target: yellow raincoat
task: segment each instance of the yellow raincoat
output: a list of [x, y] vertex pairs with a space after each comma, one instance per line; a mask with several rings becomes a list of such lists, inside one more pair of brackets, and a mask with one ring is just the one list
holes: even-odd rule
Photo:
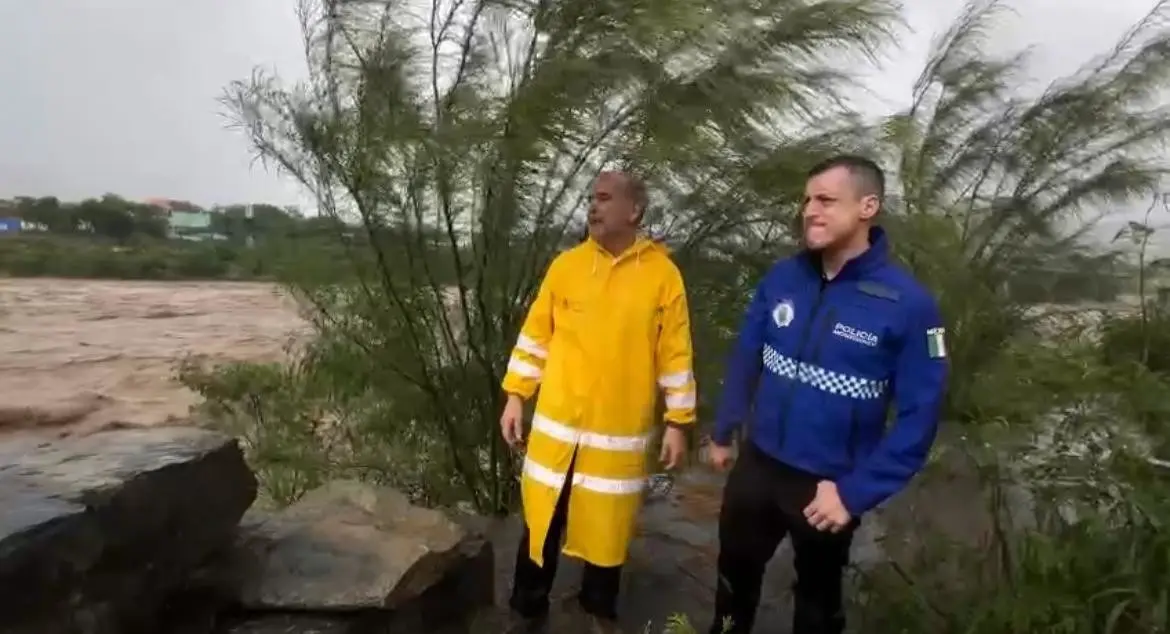
[[625, 561], [646, 482], [647, 447], [651, 443], [658, 386], [665, 391], [667, 423], [692, 424], [695, 419], [696, 386], [692, 374], [692, 348], [687, 302], [681, 274], [663, 246], [644, 238], [615, 258], [590, 239], [554, 258], [519, 335], [502, 385], [505, 391], [528, 399], [541, 388], [527, 445], [522, 484], [523, 507], [531, 538], [530, 558], [543, 566], [542, 549], [555, 505], [571, 463], [574, 469], [563, 552], [599, 566], [617, 566]]

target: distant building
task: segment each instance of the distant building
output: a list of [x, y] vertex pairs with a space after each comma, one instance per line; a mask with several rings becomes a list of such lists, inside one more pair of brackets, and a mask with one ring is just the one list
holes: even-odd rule
[[0, 234], [6, 234], [19, 233], [23, 228], [23, 221], [18, 218], [0, 218]]
[[168, 227], [168, 238], [199, 241], [206, 240], [225, 240], [226, 236], [214, 233], [211, 228], [213, 216], [212, 212], [200, 208], [190, 202], [159, 198], [151, 198], [143, 202], [157, 209], [166, 216]]

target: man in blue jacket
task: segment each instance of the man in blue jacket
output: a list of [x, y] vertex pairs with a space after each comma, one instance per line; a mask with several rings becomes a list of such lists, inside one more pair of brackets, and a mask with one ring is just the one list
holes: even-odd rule
[[[746, 437], [726, 483], [719, 523], [720, 548], [713, 634], [751, 632], [767, 563], [785, 535], [793, 540], [796, 574], [793, 634], [840, 634], [844, 629], [842, 582], [853, 535], [861, 516], [903, 488], [922, 467], [935, 438], [947, 375], [944, 329], [935, 299], [907, 272], [890, 260], [885, 232], [874, 224], [884, 193], [884, 176], [878, 165], [860, 156], [839, 156], [818, 164], [809, 172], [803, 206], [804, 252], [776, 263], [760, 283], [746, 312], [727, 370], [708, 457], [719, 470], [731, 465], [735, 433], [743, 426]], [[888, 431], [886, 425], [891, 398], [897, 412]]]

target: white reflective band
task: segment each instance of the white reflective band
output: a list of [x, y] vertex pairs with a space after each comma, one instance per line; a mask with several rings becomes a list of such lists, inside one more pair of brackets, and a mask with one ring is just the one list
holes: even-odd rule
[[[616, 495], [623, 495], [640, 494], [646, 486], [646, 478], [626, 479], [614, 479], [588, 475], [574, 472], [571, 485], [600, 493]], [[524, 475], [541, 484], [559, 491], [563, 488], [566, 474], [556, 472], [535, 462], [530, 457], [525, 459], [524, 470]]]
[[693, 391], [679, 394], [667, 394], [665, 401], [667, 408], [672, 409], [694, 408], [696, 404], [696, 395]]
[[527, 353], [539, 358], [543, 359], [547, 357], [547, 352], [544, 347], [531, 338], [521, 333], [517, 339], [516, 348]]
[[658, 385], [664, 389], [677, 389], [686, 387], [691, 378], [691, 371], [684, 371], [660, 376], [658, 379]]
[[781, 354], [769, 345], [764, 345], [762, 353], [762, 361], [765, 368], [778, 377], [801, 382], [828, 393], [860, 400], [873, 400], [885, 398], [888, 385], [888, 381], [844, 374], [805, 362], [801, 362]]
[[542, 374], [542, 370], [536, 366], [513, 356], [508, 363], [508, 371], [513, 372], [523, 377], [536, 379], [540, 378]]
[[586, 431], [578, 430], [548, 418], [542, 414], [536, 413], [533, 418], [532, 430], [553, 438], [567, 444], [578, 445], [610, 451], [626, 451], [645, 452], [649, 442], [649, 436], [629, 436], [609, 435]]

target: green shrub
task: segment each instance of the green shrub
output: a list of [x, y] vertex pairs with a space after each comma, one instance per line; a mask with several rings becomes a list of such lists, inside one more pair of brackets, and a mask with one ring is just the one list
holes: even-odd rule
[[[1031, 634], [1042, 631], [1069, 634], [1130, 634], [1167, 631], [1170, 626], [1170, 594], [1164, 582], [1170, 572], [1170, 537], [1163, 528], [1170, 519], [1170, 471], [1153, 461], [1170, 439], [1170, 376], [1157, 374], [1135, 360], [1132, 318], [1105, 321], [1104, 328], [1114, 334], [1095, 342], [1074, 329], [1042, 342], [1022, 345], [1004, 360], [1016, 360], [987, 379], [996, 389], [979, 397], [1024, 400], [1030, 392], [1041, 394], [1034, 420], [1003, 418], [968, 427], [950, 445], [973, 460], [986, 494], [990, 525], [973, 540], [953, 539], [929, 528], [938, 508], [923, 508], [925, 516], [909, 520], [916, 548], [862, 575], [855, 611], [861, 630], [897, 634]], [[1117, 361], [1118, 349], [1129, 355]]]
[[[1150, 473], [1150, 465], [1141, 465], [1144, 475], [1130, 474], [1144, 483], [1145, 492], [1129, 491], [1136, 498], [1101, 515], [1085, 514], [1079, 521], [1048, 512], [1030, 531], [1005, 532], [1003, 538], [976, 545], [944, 544], [934, 539], [916, 562], [884, 565], [864, 576], [857, 610], [861, 630], [897, 634], [935, 633], [940, 634], [1029, 634], [1055, 632], [1066, 634], [1128, 634], [1164, 632], [1170, 627], [1169, 592], [1165, 582], [1170, 571], [1170, 538], [1161, 527], [1170, 516], [1165, 500], [1170, 490], [1165, 484], [1163, 474]], [[962, 577], [943, 580], [933, 573], [942, 562]]]
[[210, 367], [191, 357], [179, 365], [178, 376], [180, 382], [204, 398], [197, 410], [197, 420], [238, 439], [257, 477], [263, 505], [284, 506], [295, 501], [306, 492], [324, 483], [334, 473], [337, 462], [326, 428], [328, 419], [325, 405], [321, 399], [313, 395], [305, 375], [294, 366], [271, 363], [233, 363]]
[[1170, 375], [1170, 309], [1155, 302], [1149, 302], [1145, 308], [1144, 317], [1141, 313], [1130, 316], [1119, 316], [1106, 320], [1102, 326], [1102, 357], [1105, 362], [1112, 365], [1128, 363], [1138, 363], [1157, 373]]

